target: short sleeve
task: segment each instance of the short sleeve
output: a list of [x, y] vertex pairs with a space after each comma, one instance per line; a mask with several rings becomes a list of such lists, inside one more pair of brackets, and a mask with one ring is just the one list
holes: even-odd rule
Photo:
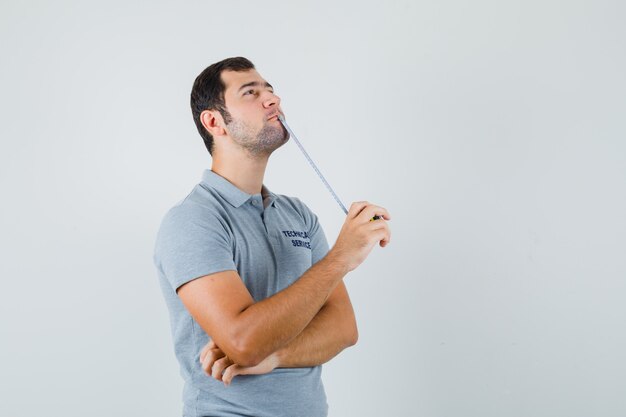
[[325, 257], [329, 250], [329, 245], [322, 227], [316, 214], [311, 211], [309, 207], [297, 198], [294, 198], [299, 204], [306, 223], [309, 229], [309, 235], [311, 244], [312, 256], [312, 264], [316, 263], [324, 257]]
[[154, 251], [154, 262], [156, 267], [160, 269], [174, 290], [178, 289], [181, 285], [199, 277], [226, 270], [237, 270], [233, 258], [232, 240], [226, 228], [217, 215], [201, 206], [189, 204], [176, 206], [165, 215], [158, 232]]
[[318, 220], [317, 216], [313, 213], [314, 219], [313, 227], [310, 233], [311, 238], [312, 254], [312, 264], [316, 263], [324, 257], [325, 257], [329, 250], [329, 246], [324, 232]]

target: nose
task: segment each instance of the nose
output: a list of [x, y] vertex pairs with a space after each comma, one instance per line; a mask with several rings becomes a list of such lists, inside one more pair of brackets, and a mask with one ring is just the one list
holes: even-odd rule
[[267, 94], [268, 94], [266, 98], [265, 98], [263, 102], [263, 106], [266, 108], [270, 108], [274, 106], [279, 106], [281, 101], [280, 97], [273, 93], [268, 91]]

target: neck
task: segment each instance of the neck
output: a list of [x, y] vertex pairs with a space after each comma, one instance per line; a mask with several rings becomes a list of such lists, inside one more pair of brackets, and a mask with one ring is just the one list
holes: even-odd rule
[[261, 191], [265, 171], [269, 157], [269, 155], [259, 156], [253, 156], [244, 152], [225, 152], [221, 154], [214, 153], [212, 160], [212, 171], [226, 179], [241, 190], [249, 194], [259, 194]]

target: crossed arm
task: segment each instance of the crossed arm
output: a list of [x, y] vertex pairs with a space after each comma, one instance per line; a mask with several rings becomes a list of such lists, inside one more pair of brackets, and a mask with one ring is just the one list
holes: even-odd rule
[[344, 349], [355, 344], [358, 338], [358, 334], [355, 317], [345, 284], [341, 282], [335, 289], [327, 301], [305, 329], [293, 340], [278, 351], [280, 362], [279, 367], [304, 367], [320, 365], [327, 362], [338, 354]]
[[204, 369], [218, 379], [228, 384], [235, 375], [267, 373], [277, 367], [303, 367], [319, 365], [328, 361], [344, 349], [356, 342], [358, 336], [354, 314], [347, 291], [342, 279], [346, 272], [332, 257], [327, 256], [312, 267], [297, 281], [289, 287], [262, 301], [255, 303], [236, 271], [225, 271], [199, 278], [179, 287], [178, 294], [190, 313], [205, 331], [212, 336], [212, 340], [203, 350], [200, 357]]

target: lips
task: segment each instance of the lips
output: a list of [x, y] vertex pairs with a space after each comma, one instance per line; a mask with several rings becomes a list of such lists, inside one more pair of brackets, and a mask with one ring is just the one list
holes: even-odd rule
[[273, 120], [271, 119], [278, 120], [279, 113], [272, 113], [268, 118], [267, 120]]

